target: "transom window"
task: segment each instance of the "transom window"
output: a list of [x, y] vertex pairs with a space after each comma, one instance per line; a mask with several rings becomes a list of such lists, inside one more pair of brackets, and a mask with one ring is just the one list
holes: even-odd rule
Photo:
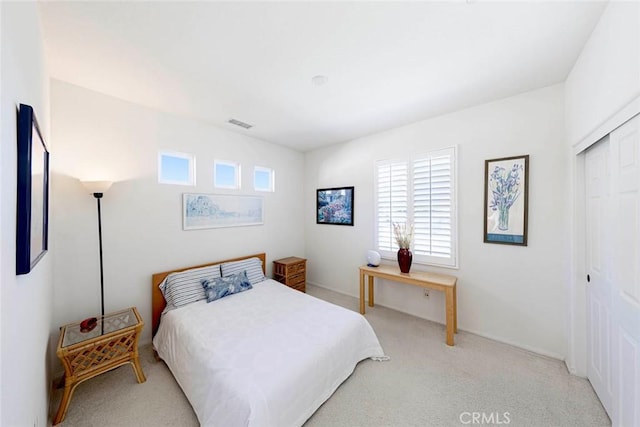
[[259, 166], [254, 166], [254, 190], [259, 191], [271, 192], [275, 191], [274, 178], [274, 173], [273, 169], [268, 168]]
[[413, 253], [415, 262], [457, 268], [457, 226], [455, 148], [453, 147], [406, 159], [383, 160], [376, 163], [376, 247], [384, 258], [395, 259], [398, 248], [394, 235], [393, 223], [414, 225], [414, 237], [411, 249]]
[[240, 175], [240, 164], [236, 162], [219, 160], [214, 160], [214, 187], [218, 188], [235, 189], [240, 189], [241, 185]]
[[195, 185], [195, 159], [193, 155], [185, 153], [166, 151], [160, 151], [158, 157], [158, 182], [164, 184], [191, 185]]

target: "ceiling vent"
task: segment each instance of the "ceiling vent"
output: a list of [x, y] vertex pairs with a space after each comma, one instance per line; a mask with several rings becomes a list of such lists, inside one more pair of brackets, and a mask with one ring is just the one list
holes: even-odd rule
[[229, 119], [227, 122], [232, 124], [246, 129], [249, 129], [254, 126], [244, 122], [234, 119]]

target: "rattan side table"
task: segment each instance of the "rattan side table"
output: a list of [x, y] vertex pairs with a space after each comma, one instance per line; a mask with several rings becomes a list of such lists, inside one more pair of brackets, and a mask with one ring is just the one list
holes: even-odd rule
[[144, 383], [146, 379], [139, 362], [138, 345], [139, 336], [144, 324], [136, 308], [132, 307], [127, 309], [97, 317], [97, 325], [90, 331], [81, 333], [80, 322], [66, 325], [61, 328], [57, 349], [57, 354], [64, 367], [65, 373], [64, 394], [52, 425], [56, 425], [64, 420], [73, 393], [78, 384], [105, 372], [128, 363], [132, 365], [138, 383]]

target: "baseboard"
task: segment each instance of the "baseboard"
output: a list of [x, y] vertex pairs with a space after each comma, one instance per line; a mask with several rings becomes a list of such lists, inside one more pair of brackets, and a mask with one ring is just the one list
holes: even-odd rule
[[354, 294], [345, 292], [341, 290], [328, 286], [323, 285], [313, 282], [307, 280], [306, 284], [320, 288], [326, 289], [339, 294], [359, 299], [359, 294]]
[[469, 333], [501, 343], [509, 345], [526, 351], [532, 353], [564, 362], [565, 360], [565, 356], [557, 353], [551, 352], [534, 347], [514, 342], [506, 339], [481, 332], [463, 328], [457, 328]]
[[[565, 356], [560, 354], [521, 344], [496, 336], [471, 329], [461, 327], [458, 324], [458, 330], [466, 332], [504, 344], [508, 345], [542, 356], [562, 361], [565, 361]], [[413, 313], [408, 312], [393, 306], [382, 304], [376, 302], [377, 305], [403, 313], [436, 323], [444, 325], [442, 321]], [[337, 293], [355, 298], [359, 300], [359, 295], [349, 293], [327, 286], [322, 285], [314, 282], [307, 281], [308, 284], [314, 286], [332, 291]], [[569, 371], [571, 373], [570, 368]]]
[[565, 365], [567, 369], [567, 371], [572, 375], [581, 378], [588, 378], [584, 375], [578, 374], [577, 370], [575, 367], [575, 366], [569, 364], [567, 360], [565, 360]]

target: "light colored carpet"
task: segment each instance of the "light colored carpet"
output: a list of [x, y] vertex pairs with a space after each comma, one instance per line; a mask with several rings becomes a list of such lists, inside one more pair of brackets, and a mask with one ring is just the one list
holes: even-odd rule
[[[456, 346], [450, 347], [444, 343], [444, 326], [382, 307], [367, 308], [367, 318], [376, 332], [385, 351], [392, 359], [387, 362], [363, 361], [327, 402], [306, 422], [305, 427], [459, 426], [484, 424], [488, 425], [582, 427], [612, 425], [588, 381], [569, 375], [563, 362], [534, 354], [461, 331], [456, 337]], [[150, 345], [140, 348], [142, 366], [148, 380], [143, 384], [137, 384], [131, 367], [127, 365], [78, 385], [62, 427], [155, 426], [198, 426], [197, 417], [164, 363], [155, 361]], [[353, 310], [359, 309], [357, 299], [308, 285], [310, 294]], [[55, 390], [50, 413], [55, 414], [62, 391]]]

